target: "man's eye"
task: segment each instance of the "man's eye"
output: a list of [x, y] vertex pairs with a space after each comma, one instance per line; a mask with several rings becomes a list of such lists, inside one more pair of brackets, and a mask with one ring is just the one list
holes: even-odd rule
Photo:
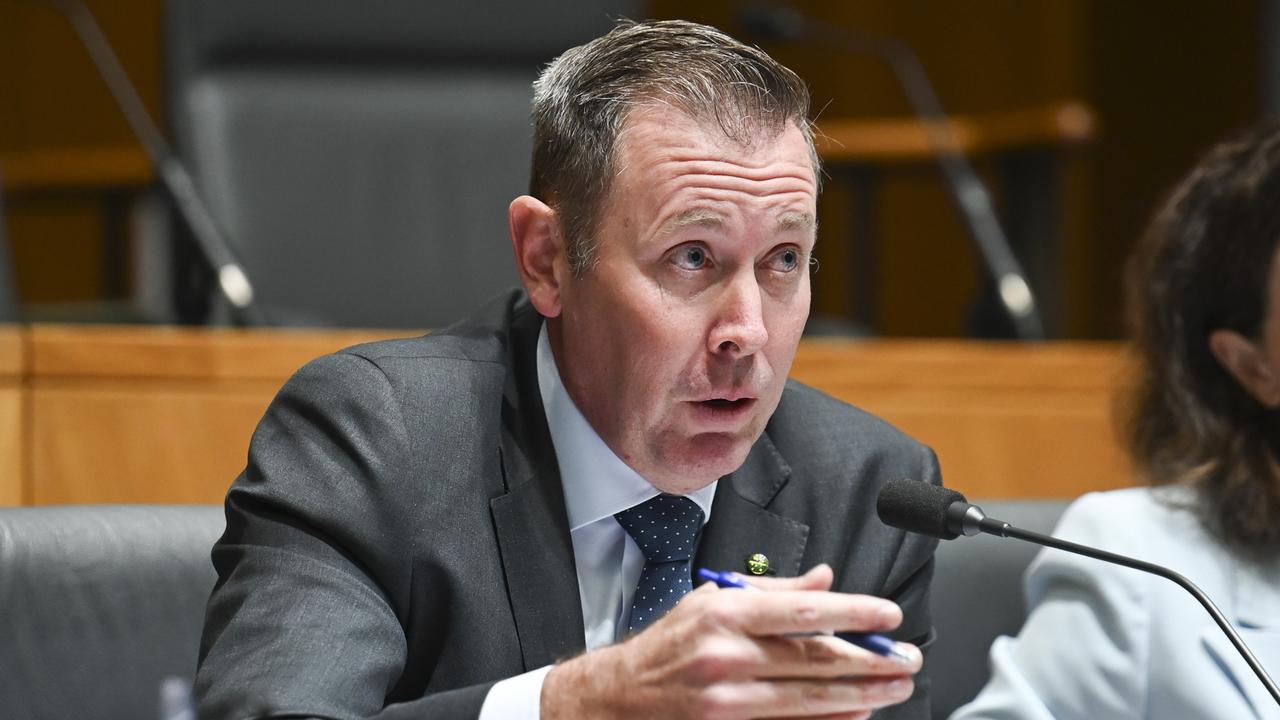
[[790, 271], [799, 266], [800, 260], [800, 255], [797, 249], [792, 248], [788, 248], [781, 251], [775, 255], [775, 268], [781, 271]]
[[691, 270], [696, 270], [701, 269], [706, 266], [708, 259], [706, 249], [697, 245], [692, 245], [679, 248], [675, 252], [672, 259], [673, 263], [682, 269]]

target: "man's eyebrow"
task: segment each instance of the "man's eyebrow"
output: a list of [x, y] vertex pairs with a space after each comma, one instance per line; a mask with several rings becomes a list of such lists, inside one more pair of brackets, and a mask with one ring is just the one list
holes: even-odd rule
[[658, 235], [662, 236], [669, 235], [688, 227], [694, 227], [719, 228], [724, 226], [724, 220], [718, 213], [705, 209], [692, 209], [678, 213], [663, 223], [659, 230]]
[[[725, 222], [721, 215], [713, 211], [705, 209], [690, 209], [677, 214], [663, 223], [658, 232], [658, 236], [668, 236], [688, 227], [722, 228]], [[816, 229], [817, 221], [812, 214], [805, 212], [788, 212], [778, 218], [776, 227], [779, 232], [812, 231]]]
[[810, 230], [816, 229], [817, 223], [816, 219], [812, 214], [805, 212], [789, 212], [780, 217], [777, 222], [777, 229], [782, 232]]

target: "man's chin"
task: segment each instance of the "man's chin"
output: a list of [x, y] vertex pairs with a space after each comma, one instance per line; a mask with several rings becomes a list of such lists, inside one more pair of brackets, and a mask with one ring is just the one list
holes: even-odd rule
[[704, 433], [685, 440], [676, 448], [669, 448], [663, 455], [664, 472], [654, 474], [650, 481], [657, 489], [674, 494], [685, 494], [705, 487], [716, 480], [737, 470], [742, 465], [750, 451], [753, 441], [734, 433]]

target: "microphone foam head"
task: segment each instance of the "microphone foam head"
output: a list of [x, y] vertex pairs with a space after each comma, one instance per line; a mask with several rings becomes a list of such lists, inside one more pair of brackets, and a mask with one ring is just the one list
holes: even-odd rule
[[896, 528], [949, 540], [958, 537], [958, 533], [948, 528], [947, 509], [955, 502], [967, 503], [965, 496], [959, 492], [920, 481], [904, 479], [887, 482], [880, 491], [877, 502], [877, 513], [882, 522]]

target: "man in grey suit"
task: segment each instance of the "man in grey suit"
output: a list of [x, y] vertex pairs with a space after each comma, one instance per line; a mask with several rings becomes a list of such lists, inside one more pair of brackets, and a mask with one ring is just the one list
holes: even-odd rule
[[[531, 192], [510, 205], [511, 236], [524, 288], [496, 299], [472, 318], [424, 338], [359, 346], [308, 364], [284, 386], [254, 434], [247, 468], [226, 497], [228, 528], [212, 553], [220, 578], [210, 601], [196, 686], [204, 716], [360, 718], [833, 717], [928, 717], [928, 698], [919, 649], [933, 633], [927, 607], [934, 541], [887, 528], [874, 518], [874, 501], [882, 482], [906, 476], [939, 483], [934, 454], [885, 423], [786, 378], [808, 313], [818, 177], [804, 83], [766, 55], [705, 26], [679, 22], [626, 23], [553, 61], [534, 85], [535, 152]], [[821, 634], [830, 631], [894, 632], [899, 658], [886, 657]], [[742, 573], [766, 593], [689, 586], [696, 566]]]

